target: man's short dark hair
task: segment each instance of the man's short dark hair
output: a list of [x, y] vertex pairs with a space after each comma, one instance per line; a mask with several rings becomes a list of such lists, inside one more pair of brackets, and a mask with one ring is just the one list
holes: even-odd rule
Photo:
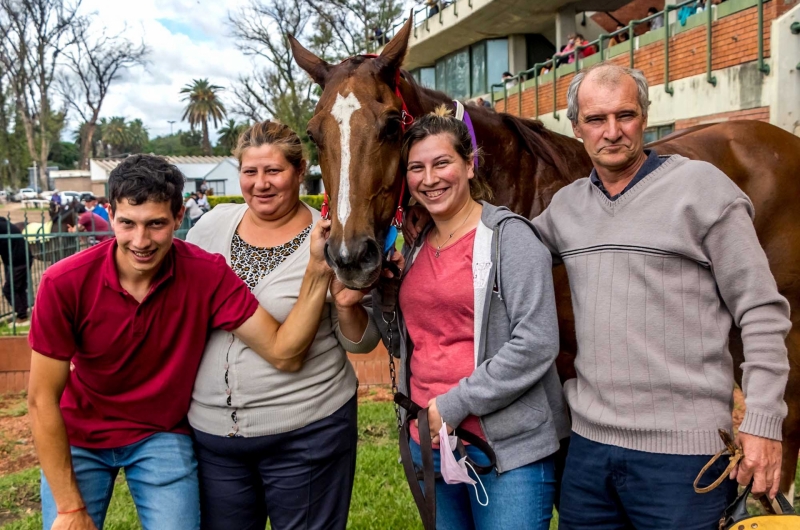
[[139, 154], [125, 158], [109, 175], [108, 184], [109, 198], [112, 210], [115, 214], [117, 202], [126, 198], [130, 204], [137, 205], [148, 201], [157, 202], [169, 202], [173, 216], [177, 216], [183, 204], [182, 195], [185, 177], [177, 167], [161, 157], [152, 155]]

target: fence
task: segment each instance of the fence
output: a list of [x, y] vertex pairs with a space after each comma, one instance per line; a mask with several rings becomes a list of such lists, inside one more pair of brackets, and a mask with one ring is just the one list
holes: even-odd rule
[[[517, 74], [503, 82], [491, 85], [490, 90], [497, 109], [506, 112], [512, 111], [508, 102], [515, 99], [517, 116], [530, 115], [537, 118], [542, 114], [539, 109], [552, 101], [552, 118], [560, 120], [558, 110], [566, 107], [566, 79], [559, 85], [559, 79], [573, 76], [583, 68], [612, 59], [619, 65], [624, 54], [628, 56], [627, 66], [636, 67], [638, 57], [640, 64], [646, 64], [647, 75], [653, 85], [663, 82], [665, 93], [673, 95], [671, 81], [705, 71], [706, 81], [713, 86], [718, 82], [712, 70], [756, 60], [761, 75], [768, 75], [770, 70], [764, 59], [768, 53], [769, 30], [765, 26], [765, 0], [731, 0], [719, 5], [710, 5], [700, 13], [690, 16], [682, 22], [669, 23], [670, 14], [686, 7], [697, 6], [697, 0], [687, 0], [674, 5], [667, 5], [663, 11], [644, 18], [631, 20], [627, 26], [614, 32], [601, 34], [597, 39], [579, 46], [567, 53], [557, 53], [547, 60]], [[739, 41], [728, 27], [740, 22], [722, 22], [727, 17], [744, 12], [745, 24], [752, 24], [749, 13], [750, 8], [754, 10], [755, 27], [746, 33], [747, 42]], [[665, 20], [663, 27], [636, 36], [637, 28], [658, 18]], [[688, 55], [674, 39], [693, 30], [699, 31], [704, 26], [704, 40], [700, 32], [687, 35], [687, 44], [692, 46]], [[626, 34], [629, 39], [606, 49], [606, 44], [620, 34]], [[528, 113], [523, 112], [523, 100], [532, 92], [532, 110]], [[591, 47], [598, 51], [586, 57], [581, 57], [583, 51]], [[771, 18], [777, 17], [776, 2], [772, 0]], [[660, 75], [653, 71], [653, 65], [662, 63]], [[736, 49], [729, 51], [727, 40], [732, 38]], [[680, 61], [676, 73], [671, 61], [676, 58]], [[704, 51], [702, 55], [694, 53], [703, 44]], [[715, 42], [715, 34], [720, 43]]]
[[[26, 212], [23, 221], [16, 224], [12, 223], [10, 213], [5, 219], [5, 232], [0, 234], [0, 244], [5, 252], [0, 252], [5, 258], [0, 276], [4, 295], [0, 301], [0, 335], [14, 335], [27, 331], [27, 327], [19, 328], [16, 311], [14, 302], [23, 290], [27, 307], [32, 308], [42, 275], [47, 268], [58, 261], [96, 244], [102, 239], [114, 237], [114, 233], [109, 231], [96, 231], [92, 216], [91, 230], [69, 232], [67, 222], [62, 218], [52, 222], [43, 210], [40, 215], [29, 217]], [[187, 218], [175, 235], [183, 240], [190, 227]], [[72, 213], [75, 223], [71, 226], [79, 226], [74, 213]]]

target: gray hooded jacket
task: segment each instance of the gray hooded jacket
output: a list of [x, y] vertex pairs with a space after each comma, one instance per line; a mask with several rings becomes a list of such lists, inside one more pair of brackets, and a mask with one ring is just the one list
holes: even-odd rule
[[[570, 428], [561, 386], [554, 362], [560, 347], [550, 253], [539, 241], [530, 222], [505, 208], [483, 203], [483, 213], [477, 229], [473, 253], [473, 276], [475, 299], [475, 371], [445, 394], [437, 397], [437, 405], [443, 419], [450, 425], [458, 425], [470, 414], [478, 416], [484, 433], [497, 458], [497, 471], [501, 473], [539, 460], [557, 451], [560, 439], [569, 436]], [[392, 326], [393, 336], [391, 352], [399, 359], [399, 391], [409, 396], [409, 360], [413, 347], [399, 305]], [[388, 327], [382, 309], [387, 309], [389, 293], [378, 288], [375, 293], [374, 316], [386, 343]], [[404, 246], [405, 274], [411, 268], [430, 227], [428, 225], [413, 247]]]

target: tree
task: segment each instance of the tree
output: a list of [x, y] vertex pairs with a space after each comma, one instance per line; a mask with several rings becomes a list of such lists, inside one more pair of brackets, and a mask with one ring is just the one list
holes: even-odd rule
[[61, 170], [68, 169], [76, 169], [80, 155], [79, 148], [75, 143], [69, 142], [59, 141], [52, 144], [52, 146], [49, 158], [50, 165], [56, 164]]
[[137, 65], [143, 65], [149, 50], [143, 43], [137, 46], [130, 41], [118, 36], [107, 36], [105, 29], [95, 38], [89, 37], [90, 29], [87, 23], [73, 24], [72, 31], [74, 45], [64, 52], [64, 61], [67, 71], [59, 79], [60, 91], [66, 101], [79, 115], [85, 124], [79, 133], [85, 136], [81, 137], [80, 168], [88, 168], [88, 160], [93, 151], [92, 144], [103, 102], [111, 85], [123, 71]]
[[102, 139], [104, 144], [110, 147], [112, 156], [121, 154], [125, 152], [127, 147], [131, 142], [130, 133], [124, 117], [112, 117], [112, 118], [103, 124], [103, 135]]
[[135, 119], [127, 124], [128, 138], [128, 143], [126, 146], [126, 152], [133, 153], [141, 153], [143, 149], [147, 144], [149, 140], [148, 130], [145, 128], [141, 119]]
[[218, 145], [224, 148], [226, 154], [230, 154], [236, 146], [240, 135], [247, 129], [248, 125], [247, 123], [238, 123], [233, 119], [229, 119], [225, 125], [218, 130]]
[[341, 58], [375, 51], [381, 44], [376, 38], [376, 30], [380, 30], [381, 34], [385, 35], [393, 24], [403, 13], [403, 2], [395, 0], [306, 0], [318, 19], [315, 25], [318, 29], [315, 37], [325, 42], [332, 39], [335, 52], [339, 54]]
[[145, 152], [163, 156], [199, 156], [203, 154], [202, 149], [202, 136], [200, 132], [196, 131], [183, 132], [179, 130], [174, 134], [156, 137], [150, 140], [145, 147]]
[[[253, 121], [262, 121], [268, 118], [276, 119], [290, 127], [298, 133], [313, 161], [316, 157], [316, 148], [306, 135], [306, 126], [313, 114], [317, 96], [313, 84], [305, 73], [297, 67], [293, 60], [286, 34], [301, 35], [311, 21], [312, 14], [304, 0], [250, 0], [249, 4], [229, 16], [229, 22], [240, 50], [258, 60], [267, 61], [263, 68], [257, 67], [252, 75], [240, 77], [238, 84], [234, 86], [235, 105], [233, 111]], [[315, 51], [321, 53], [328, 47], [326, 43], [318, 42]]]
[[40, 184], [43, 189], [48, 189], [47, 163], [51, 142], [51, 90], [60, 56], [66, 47], [72, 44], [69, 28], [80, 21], [77, 11], [81, 0], [67, 5], [64, 0], [0, 0], [0, 64], [8, 75], [20, 118], [24, 127], [27, 145], [31, 158], [39, 162], [40, 172]]
[[221, 91], [223, 87], [210, 84], [208, 79], [195, 79], [192, 84], [185, 86], [180, 92], [185, 95], [182, 101], [188, 101], [182, 120], [187, 120], [192, 130], [200, 123], [202, 131], [203, 153], [209, 157], [212, 153], [208, 130], [208, 121], [212, 120], [215, 128], [226, 114], [225, 108], [217, 93]]

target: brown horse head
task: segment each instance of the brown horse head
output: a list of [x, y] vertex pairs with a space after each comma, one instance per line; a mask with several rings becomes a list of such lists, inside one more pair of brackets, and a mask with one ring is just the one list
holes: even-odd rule
[[324, 185], [328, 194], [332, 224], [330, 236], [326, 247], [326, 258], [340, 280], [349, 288], [367, 288], [378, 279], [382, 262], [383, 244], [400, 198], [401, 180], [398, 176], [398, 161], [403, 129], [402, 100], [394, 93], [399, 70], [406, 52], [411, 25], [409, 20], [378, 56], [354, 56], [337, 65], [330, 65], [303, 47], [290, 36], [295, 61], [324, 89], [308, 126], [308, 135], [317, 144]]

